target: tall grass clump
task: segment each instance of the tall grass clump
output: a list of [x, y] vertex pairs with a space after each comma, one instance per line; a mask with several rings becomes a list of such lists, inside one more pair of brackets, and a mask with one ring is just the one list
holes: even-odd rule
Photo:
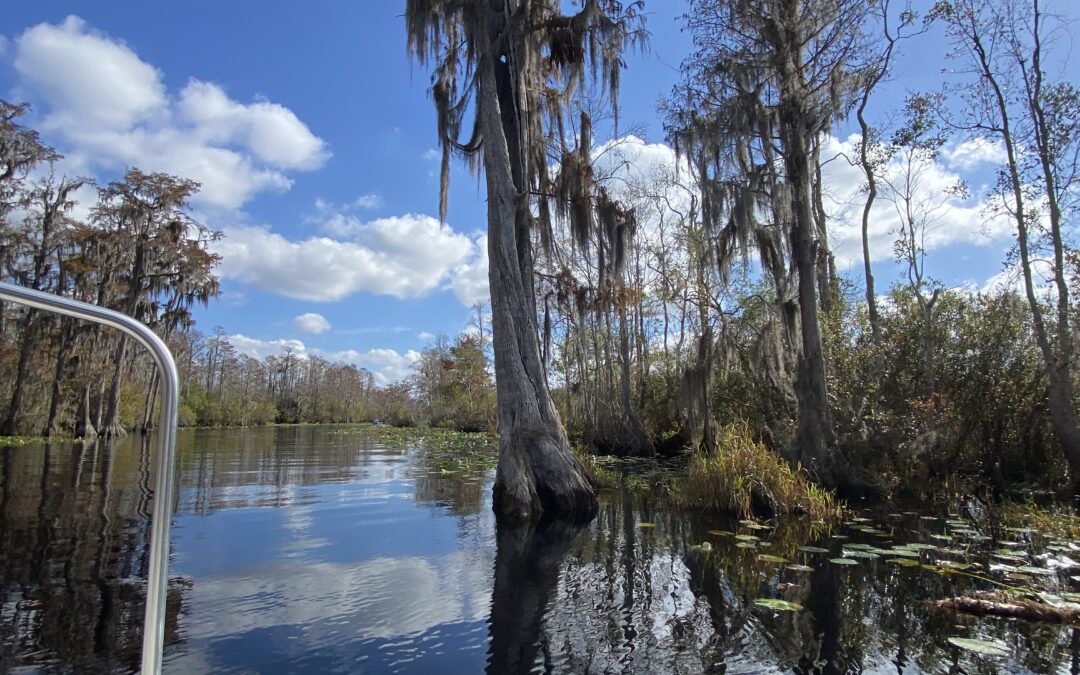
[[842, 506], [831, 492], [813, 483], [753, 437], [746, 422], [724, 426], [718, 433], [714, 453], [708, 454], [699, 452], [691, 458], [686, 477], [674, 485], [675, 498], [683, 507], [734, 513], [744, 518], [802, 514], [819, 521], [841, 517]]

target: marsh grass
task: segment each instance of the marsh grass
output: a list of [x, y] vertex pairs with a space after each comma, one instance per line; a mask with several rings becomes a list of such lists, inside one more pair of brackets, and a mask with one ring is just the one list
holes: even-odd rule
[[1031, 528], [1051, 537], [1075, 540], [1080, 539], [1080, 516], [1071, 508], [1059, 505], [1053, 506], [1045, 506], [1030, 502], [1007, 501], [1000, 506], [999, 516], [1002, 526], [1014, 528]]
[[710, 455], [697, 453], [690, 459], [686, 478], [675, 480], [672, 487], [675, 500], [683, 507], [734, 513], [743, 518], [758, 516], [770, 517], [794, 514], [806, 515], [816, 520], [829, 520], [841, 517], [842, 505], [832, 493], [808, 480], [803, 474], [795, 470], [775, 453], [753, 439], [747, 424], [735, 424], [719, 429], [715, 451]]

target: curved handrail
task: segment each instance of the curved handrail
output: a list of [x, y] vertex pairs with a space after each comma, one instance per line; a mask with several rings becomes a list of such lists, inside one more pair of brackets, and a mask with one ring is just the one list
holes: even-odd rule
[[161, 377], [160, 384], [161, 400], [159, 416], [158, 449], [150, 545], [150, 557], [144, 625], [141, 669], [143, 673], [161, 673], [163, 647], [168, 565], [168, 555], [172, 499], [175, 485], [175, 445], [179, 405], [179, 378], [175, 362], [166, 344], [146, 325], [129, 316], [113, 310], [0, 281], [0, 300], [8, 300], [35, 308], [89, 321], [115, 328], [132, 337], [151, 352]]

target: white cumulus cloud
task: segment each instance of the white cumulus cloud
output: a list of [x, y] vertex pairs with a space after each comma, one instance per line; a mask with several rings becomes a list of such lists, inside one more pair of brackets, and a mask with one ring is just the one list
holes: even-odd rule
[[396, 349], [385, 348], [377, 348], [366, 351], [348, 350], [321, 354], [326, 358], [336, 361], [351, 363], [368, 370], [374, 375], [377, 384], [384, 385], [401, 381], [413, 374], [415, 367], [422, 355], [413, 349], [400, 354]]
[[242, 334], [229, 335], [228, 340], [238, 353], [262, 360], [270, 356], [281, 356], [288, 352], [299, 359], [306, 359], [310, 356], [315, 356], [337, 363], [350, 363], [367, 370], [372, 373], [377, 384], [381, 386], [401, 381], [413, 374], [414, 368], [420, 359], [422, 354], [414, 350], [408, 350], [402, 353], [390, 348], [376, 348], [365, 351], [350, 349], [338, 351], [330, 351], [307, 347], [303, 341], [296, 339], [271, 339], [267, 340], [248, 337]]
[[381, 207], [383, 203], [381, 197], [376, 194], [365, 194], [360, 196], [352, 202], [352, 207], [359, 209], [376, 209]]
[[182, 119], [191, 124], [195, 133], [210, 142], [226, 143], [235, 142], [250, 150], [258, 159], [277, 167], [308, 170], [320, 167], [327, 158], [325, 143], [311, 133], [307, 126], [288, 108], [265, 100], [257, 100], [250, 104], [242, 104], [231, 99], [221, 87], [215, 84], [192, 79], [181, 92], [176, 109]]
[[[1011, 223], [1005, 215], [987, 216], [987, 195], [975, 194], [969, 197], [946, 195], [946, 191], [964, 176], [945, 161], [927, 162], [918, 166], [918, 182], [913, 199], [934, 209], [924, 244], [927, 252], [954, 244], [986, 245], [999, 244], [1012, 232]], [[859, 137], [854, 135], [845, 140], [828, 137], [822, 151], [823, 157], [838, 157], [823, 167], [822, 172], [826, 187], [825, 207], [829, 220], [829, 244], [841, 269], [849, 268], [862, 260], [861, 235], [861, 217], [865, 197], [861, 191], [865, 181], [861, 171], [838, 155], [842, 153], [851, 158], [857, 155]], [[868, 236], [872, 260], [890, 260], [894, 258], [893, 245], [902, 221], [896, 206], [888, 197], [885, 185], [880, 185], [881, 191], [871, 210]], [[904, 170], [900, 158], [895, 158], [885, 169], [886, 176], [899, 184]]]
[[307, 350], [305, 345], [302, 341], [295, 339], [284, 339], [264, 340], [248, 337], [241, 334], [233, 334], [227, 338], [237, 352], [261, 360], [271, 356], [281, 356], [287, 352], [302, 358], [307, 358]]
[[475, 238], [473, 252], [468, 259], [455, 267], [452, 273], [451, 287], [455, 295], [461, 304], [469, 307], [477, 303], [488, 304], [490, 296], [488, 268], [489, 262], [486, 235], [482, 235]]
[[1002, 164], [1007, 158], [1005, 150], [1001, 142], [993, 141], [982, 138], [974, 138], [944, 149], [943, 156], [945, 163], [952, 169], [958, 171], [970, 171], [983, 164]]
[[302, 332], [312, 334], [320, 334], [327, 331], [331, 328], [331, 324], [323, 315], [316, 313], [304, 313], [293, 318], [293, 325]]
[[285, 170], [311, 170], [322, 166], [330, 154], [325, 144], [289, 108], [260, 98], [249, 104], [233, 101], [219, 85], [193, 79], [174, 97], [167, 90], [161, 72], [122, 42], [88, 26], [80, 17], [70, 16], [58, 24], [41, 23], [24, 31], [15, 41], [14, 61], [20, 88], [42, 101], [43, 132], [56, 135], [71, 172], [84, 173], [100, 168], [116, 171], [133, 165], [148, 171], [165, 171], [199, 181], [204, 189], [193, 199], [197, 204], [228, 209], [239, 208], [259, 192], [288, 190], [292, 183]]
[[440, 287], [451, 272], [467, 260], [473, 250], [473, 242], [430, 216], [412, 214], [363, 222], [350, 216], [335, 214], [323, 227], [337, 237], [313, 237], [303, 240], [291, 240], [264, 227], [248, 226], [226, 227], [224, 239], [215, 244], [215, 251], [223, 256], [219, 274], [224, 278], [245, 282], [266, 290], [309, 301], [337, 301], [357, 292], [367, 292], [401, 298], [418, 297]]
[[14, 64], [23, 81], [41, 95], [52, 110], [52, 121], [105, 130], [126, 130], [139, 123], [161, 115], [166, 111], [167, 99], [160, 73], [151, 65], [144, 62], [126, 45], [90, 28], [79, 17], [70, 16], [58, 25], [43, 23], [26, 30], [17, 40], [17, 49]]

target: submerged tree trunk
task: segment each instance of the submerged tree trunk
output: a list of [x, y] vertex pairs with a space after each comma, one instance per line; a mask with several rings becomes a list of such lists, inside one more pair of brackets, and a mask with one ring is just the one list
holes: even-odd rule
[[[478, 64], [479, 89], [478, 112], [483, 139], [483, 155], [487, 187], [489, 272], [500, 450], [494, 490], [494, 509], [502, 521], [523, 522], [544, 514], [575, 519], [591, 518], [598, 508], [594, 492], [581, 464], [572, 453], [548, 389], [539, 351], [533, 278], [533, 256], [530, 238], [531, 216], [521, 169], [524, 163], [520, 141], [523, 131], [514, 93], [514, 56], [508, 53], [497, 54], [492, 45]], [[504, 30], [506, 17], [501, 10], [489, 12], [489, 38], [494, 44]]]

